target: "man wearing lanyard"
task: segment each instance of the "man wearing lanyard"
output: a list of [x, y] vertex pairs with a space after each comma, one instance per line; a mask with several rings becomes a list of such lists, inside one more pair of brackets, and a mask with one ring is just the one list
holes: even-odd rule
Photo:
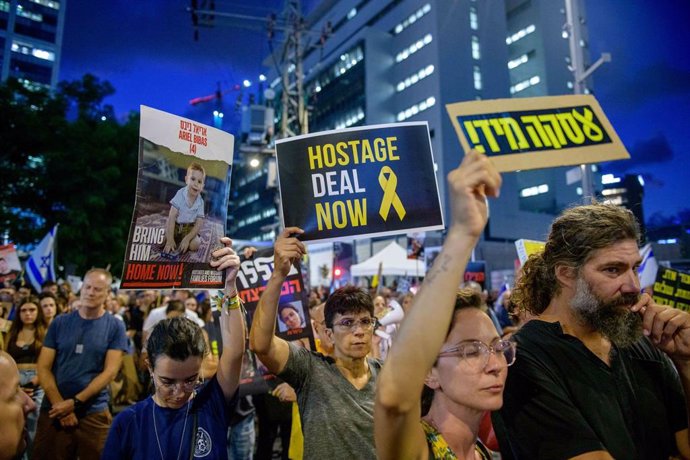
[[127, 340], [123, 323], [105, 311], [105, 304], [112, 280], [110, 273], [102, 269], [91, 269], [85, 275], [77, 308], [70, 314], [57, 316], [50, 326], [38, 362], [38, 378], [46, 393], [38, 422], [33, 458], [40, 459], [56, 459], [79, 458], [83, 460], [99, 458], [112, 420], [108, 407], [108, 396], [107, 386], [115, 377], [120, 367], [123, 352], [127, 349]]

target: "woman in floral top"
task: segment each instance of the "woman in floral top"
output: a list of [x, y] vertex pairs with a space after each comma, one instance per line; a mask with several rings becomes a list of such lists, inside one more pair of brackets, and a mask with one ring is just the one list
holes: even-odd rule
[[[468, 290], [457, 291], [473, 248], [479, 240], [487, 220], [487, 196], [498, 196], [501, 178], [487, 157], [474, 151], [467, 154], [459, 168], [448, 175], [448, 189], [451, 194], [453, 216], [442, 251], [435, 260], [402, 325], [378, 379], [375, 413], [375, 439], [379, 459], [487, 459], [490, 452], [476, 439], [483, 413], [501, 408], [503, 390], [508, 367], [515, 359], [515, 347], [512, 342], [502, 341], [489, 317], [478, 308], [481, 301], [477, 294]], [[425, 395], [420, 402], [420, 395], [425, 386]]]

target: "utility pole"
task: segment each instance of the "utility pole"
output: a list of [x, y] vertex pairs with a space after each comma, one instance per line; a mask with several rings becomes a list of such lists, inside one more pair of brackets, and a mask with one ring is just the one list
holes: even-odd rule
[[301, 14], [300, 0], [288, 0], [284, 14], [287, 28], [282, 56], [282, 63], [281, 76], [283, 89], [281, 101], [282, 109], [279, 138], [283, 138], [308, 133], [308, 116], [304, 102], [303, 46], [302, 39], [304, 28], [304, 20]]
[[[588, 77], [600, 66], [606, 62], [610, 62], [611, 58], [610, 53], [602, 53], [601, 57], [590, 67], [585, 68], [583, 47], [581, 46], [582, 38], [581, 26], [582, 22], [579, 5], [579, 0], [565, 0], [566, 18], [566, 23], [563, 28], [568, 33], [570, 56], [571, 63], [570, 68], [573, 73], [574, 81], [574, 94], [585, 94], [586, 87], [585, 82]], [[582, 174], [582, 179], [583, 199], [586, 205], [594, 196], [595, 192], [592, 173], [590, 165], [582, 164], [580, 166]]]

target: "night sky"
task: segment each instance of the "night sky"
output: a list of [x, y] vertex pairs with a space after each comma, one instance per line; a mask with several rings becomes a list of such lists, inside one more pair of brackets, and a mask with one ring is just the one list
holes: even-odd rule
[[[141, 2], [126, 0], [68, 0], [60, 79], [73, 80], [88, 72], [112, 83], [117, 93], [106, 100], [122, 117], [142, 104], [211, 124], [210, 114], [216, 105], [212, 102], [193, 107], [187, 102], [193, 98], [213, 94], [219, 81], [223, 90], [228, 90], [245, 79], [257, 82], [259, 74], [266, 71], [262, 66], [262, 58], [269, 53], [263, 22], [244, 21], [238, 24], [257, 26], [252, 28], [226, 25], [200, 29], [199, 41], [195, 42], [190, 14], [186, 10], [189, 0], [148, 0]], [[646, 182], [644, 207], [647, 220], [657, 212], [669, 217], [682, 209], [689, 209], [690, 175], [690, 29], [686, 24], [690, 16], [690, 3], [685, 0], [666, 0], [635, 2], [616, 0], [586, 0], [592, 62], [603, 52], [612, 53], [612, 62], [605, 64], [594, 73], [594, 88], [596, 96], [632, 156], [631, 160], [614, 162], [604, 165], [604, 172], [642, 174]], [[232, 1], [215, 0], [218, 9], [265, 18], [271, 11], [280, 12], [284, 0]], [[225, 128], [234, 131], [240, 117], [233, 113], [236, 92], [228, 92], [224, 98]], [[307, 8], [316, 1], [302, 0]]]

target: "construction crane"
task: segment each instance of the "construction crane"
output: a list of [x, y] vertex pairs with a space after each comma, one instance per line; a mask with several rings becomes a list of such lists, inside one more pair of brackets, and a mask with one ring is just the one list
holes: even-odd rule
[[236, 91], [240, 91], [236, 104], [236, 111], [240, 110], [242, 102], [242, 87], [238, 84], [233, 85], [231, 89], [222, 90], [221, 82], [217, 82], [217, 90], [212, 94], [194, 98], [189, 101], [190, 105], [195, 106], [215, 101], [215, 109], [213, 113], [214, 117], [214, 126], [219, 129], [222, 127], [223, 111], [222, 104], [223, 96], [231, 92]]
[[[197, 41], [199, 27], [214, 27], [221, 23], [236, 27], [257, 30], [263, 29], [267, 31], [269, 49], [277, 73], [281, 78], [282, 93], [281, 98], [281, 121], [278, 137], [283, 138], [295, 135], [308, 133], [308, 111], [305, 103], [303, 63], [304, 54], [315, 47], [322, 47], [331, 33], [330, 22], [320, 31], [313, 31], [306, 28], [304, 19], [301, 13], [301, 0], [287, 0], [281, 19], [271, 13], [268, 18], [243, 14], [224, 12], [216, 9], [214, 0], [190, 0], [192, 6], [188, 9], [191, 15]], [[277, 32], [282, 32], [282, 49], [278, 54], [273, 47]], [[205, 100], [214, 100], [214, 95], [201, 98]], [[310, 42], [315, 39], [315, 43]]]

